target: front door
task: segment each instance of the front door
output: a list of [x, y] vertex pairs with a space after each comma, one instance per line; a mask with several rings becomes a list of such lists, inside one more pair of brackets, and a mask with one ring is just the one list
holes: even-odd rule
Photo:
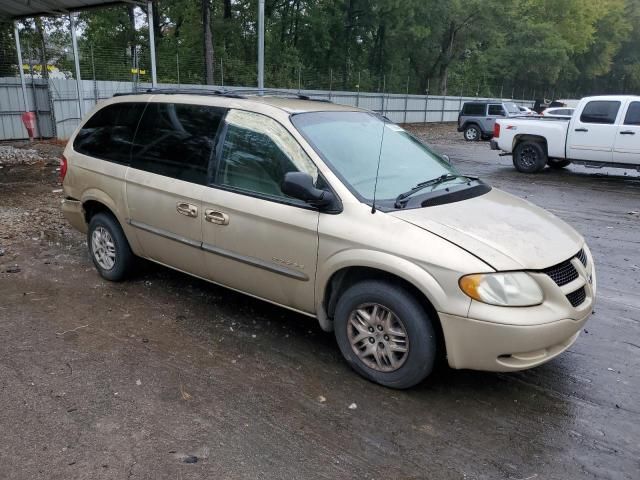
[[608, 162], [613, 161], [613, 148], [618, 128], [616, 122], [621, 105], [621, 101], [605, 100], [592, 100], [585, 105], [579, 117], [575, 117], [569, 124], [569, 131], [567, 137], [567, 155], [568, 159]]
[[219, 144], [218, 161], [211, 187], [206, 189], [202, 200], [203, 216], [203, 247], [210, 279], [221, 284], [264, 299], [310, 313], [314, 311], [314, 286], [317, 260], [319, 212], [300, 201], [285, 196], [279, 188], [286, 172], [303, 171], [317, 179], [318, 173], [312, 162], [291, 134], [275, 120], [257, 113], [235, 110], [230, 110], [225, 119], [224, 140]]
[[640, 101], [631, 101], [628, 106], [625, 114], [623, 123], [618, 128], [614, 148], [614, 162], [637, 165], [640, 165]]
[[213, 153], [216, 135], [224, 110], [206, 106], [151, 101], [146, 108], [137, 131], [132, 152], [131, 168], [127, 172], [126, 194], [129, 212], [129, 223], [133, 226], [145, 256], [153, 260], [189, 273], [205, 277], [207, 272], [204, 266], [204, 254], [201, 248], [203, 210], [201, 201], [207, 182], [209, 161]]
[[502, 104], [488, 104], [487, 115], [483, 122], [482, 128], [484, 133], [492, 133], [494, 128], [495, 123], [497, 118], [502, 118], [506, 116], [506, 113]]

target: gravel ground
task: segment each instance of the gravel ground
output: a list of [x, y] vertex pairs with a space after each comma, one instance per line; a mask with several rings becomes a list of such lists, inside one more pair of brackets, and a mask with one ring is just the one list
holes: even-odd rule
[[333, 479], [606, 479], [637, 480], [640, 474], [640, 252], [640, 175], [613, 169], [595, 172], [578, 167], [532, 175], [517, 174], [507, 157], [498, 157], [484, 142], [467, 144], [449, 124], [410, 129], [451, 158], [457, 168], [546, 208], [575, 226], [586, 237], [597, 262], [599, 287], [596, 310], [576, 344], [554, 361], [530, 371], [508, 374], [445, 370], [410, 391], [391, 391], [362, 380], [345, 365], [331, 335], [323, 333], [312, 320], [156, 265], [144, 265], [131, 281], [115, 284], [100, 279], [88, 258], [84, 237], [70, 228], [60, 215], [56, 163], [61, 147], [31, 145], [43, 161], [3, 160], [0, 181], [0, 424], [4, 444], [0, 451], [1, 479], [120, 479], [124, 478]]

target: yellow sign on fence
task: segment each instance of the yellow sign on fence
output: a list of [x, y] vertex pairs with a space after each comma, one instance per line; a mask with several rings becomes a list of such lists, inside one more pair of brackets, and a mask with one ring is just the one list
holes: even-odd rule
[[146, 74], [146, 70], [143, 69], [133, 68], [131, 70], [132, 75], [133, 74], [138, 74], [142, 75]]

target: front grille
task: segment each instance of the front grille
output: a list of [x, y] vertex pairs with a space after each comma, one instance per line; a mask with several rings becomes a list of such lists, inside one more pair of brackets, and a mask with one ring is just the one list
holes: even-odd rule
[[578, 273], [574, 266], [571, 264], [570, 259], [559, 264], [548, 268], [541, 271], [548, 275], [558, 286], [562, 286], [567, 284], [578, 278]]
[[587, 257], [585, 252], [584, 249], [581, 249], [576, 256], [585, 267], [587, 266]]
[[584, 287], [582, 287], [577, 290], [566, 295], [567, 298], [573, 307], [577, 307], [585, 301], [586, 297], [586, 292]]

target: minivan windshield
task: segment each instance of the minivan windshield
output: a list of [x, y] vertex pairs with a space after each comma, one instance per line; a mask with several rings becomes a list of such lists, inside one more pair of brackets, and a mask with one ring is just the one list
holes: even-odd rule
[[375, 192], [376, 204], [385, 204], [390, 208], [397, 208], [400, 200], [432, 194], [448, 192], [451, 187], [468, 186], [471, 179], [459, 174], [451, 164], [400, 127], [375, 114], [367, 112], [325, 111], [296, 114], [292, 116], [292, 122], [314, 149], [352, 191], [364, 202], [371, 203]]

